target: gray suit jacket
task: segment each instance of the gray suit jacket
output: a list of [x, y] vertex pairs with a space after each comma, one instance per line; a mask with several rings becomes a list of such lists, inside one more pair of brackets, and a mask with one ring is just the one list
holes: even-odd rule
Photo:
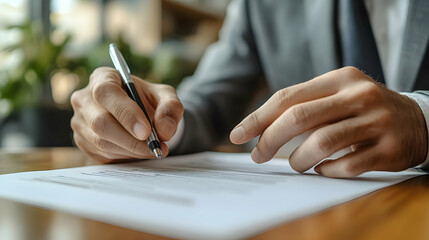
[[[183, 82], [177, 91], [185, 107], [185, 133], [175, 153], [186, 153], [211, 149], [216, 142], [227, 134], [244, 116], [245, 111], [252, 98], [261, 86], [261, 81], [267, 83], [270, 94], [280, 89], [309, 80], [324, 73], [341, 67], [336, 31], [336, 0], [238, 0], [231, 3], [225, 22], [220, 34], [220, 39], [207, 50], [194, 75]], [[429, 89], [429, 55], [427, 47], [429, 36], [429, 0], [410, 0], [409, 10], [404, 40], [398, 72], [401, 85], [400, 91], [408, 92], [416, 89], [420, 90]]]

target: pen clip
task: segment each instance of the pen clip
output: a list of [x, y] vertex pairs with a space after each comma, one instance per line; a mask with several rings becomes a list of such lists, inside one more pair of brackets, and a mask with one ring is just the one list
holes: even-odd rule
[[109, 46], [109, 53], [113, 63], [115, 67], [122, 77], [125, 82], [128, 83], [133, 83], [133, 79], [132, 81], [130, 70], [125, 60], [120, 52], [114, 43], [111, 43]]

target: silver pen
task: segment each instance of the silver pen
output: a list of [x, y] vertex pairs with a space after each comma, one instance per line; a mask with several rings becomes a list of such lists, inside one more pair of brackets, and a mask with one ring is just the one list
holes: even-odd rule
[[154, 128], [153, 124], [151, 122], [147, 112], [141, 100], [135, 87], [134, 82], [131, 76], [130, 70], [125, 60], [115, 44], [111, 43], [109, 46], [109, 53], [115, 67], [120, 74], [126, 86], [126, 90], [129, 96], [137, 103], [144, 113], [151, 126], [151, 132], [150, 136], [146, 140], [146, 142], [151, 151], [153, 152], [157, 159], [162, 159], [162, 153], [159, 140]]

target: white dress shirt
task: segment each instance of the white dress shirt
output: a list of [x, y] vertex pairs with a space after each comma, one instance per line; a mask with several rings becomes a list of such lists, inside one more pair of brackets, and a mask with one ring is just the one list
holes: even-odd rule
[[402, 44], [404, 37], [409, 1], [410, 0], [365, 0], [366, 7], [373, 31], [382, 66], [383, 68], [387, 87], [396, 91], [400, 91], [397, 86], [397, 74]]

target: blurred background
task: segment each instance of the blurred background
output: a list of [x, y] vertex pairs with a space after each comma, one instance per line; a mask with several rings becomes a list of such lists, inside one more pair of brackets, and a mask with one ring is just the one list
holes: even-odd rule
[[127, 60], [133, 74], [154, 82], [165, 83], [176, 87], [184, 77], [192, 74], [206, 47], [216, 40], [225, 15], [226, 7], [231, 0], [14, 0], [0, 0], [0, 147], [5, 148], [72, 146], [72, 135], [69, 123], [73, 114], [69, 100], [72, 92], [86, 85], [91, 71], [100, 66], [112, 66], [108, 53], [108, 43], [115, 42]]

